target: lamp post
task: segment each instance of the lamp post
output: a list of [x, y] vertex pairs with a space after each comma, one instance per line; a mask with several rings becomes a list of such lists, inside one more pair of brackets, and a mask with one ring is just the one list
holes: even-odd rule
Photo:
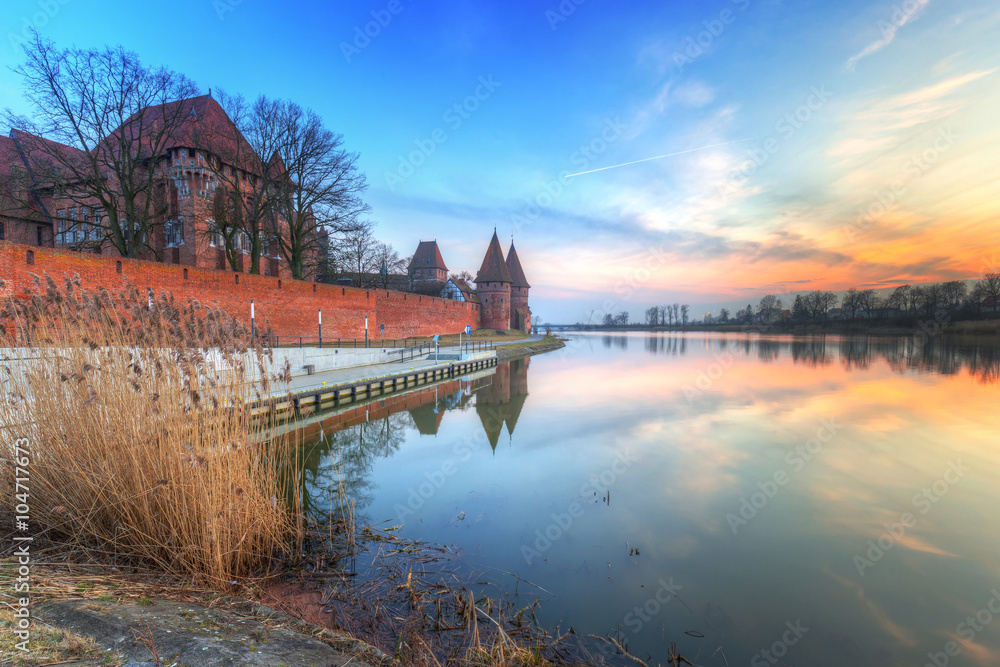
[[368, 317], [366, 314], [365, 319], [365, 348], [367, 349], [369, 345], [368, 342]]
[[318, 322], [319, 344], [319, 348], [322, 349], [322, 311], [320, 308], [318, 311]]
[[251, 300], [250, 308], [251, 320], [251, 333], [253, 338], [257, 337], [256, 336], [255, 321], [255, 305], [254, 300]]

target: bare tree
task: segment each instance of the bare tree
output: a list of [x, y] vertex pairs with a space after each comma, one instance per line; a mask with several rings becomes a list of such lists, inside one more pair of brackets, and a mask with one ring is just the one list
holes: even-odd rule
[[1000, 304], [1000, 273], [987, 273], [981, 281], [983, 292], [990, 305], [991, 309], [995, 312]]
[[941, 285], [943, 302], [952, 310], [956, 310], [960, 308], [965, 297], [968, 291], [966, 284], [962, 281], [950, 281]]
[[855, 319], [859, 310], [858, 293], [858, 288], [851, 288], [846, 291], [842, 301], [841, 307], [845, 318], [849, 316], [850, 319]]
[[719, 321], [723, 323], [728, 322], [730, 317], [730, 313], [729, 309], [725, 308], [720, 309]]
[[407, 264], [404, 259], [400, 257], [397, 251], [390, 244], [382, 242], [376, 242], [374, 246], [373, 255], [374, 264], [378, 272], [379, 278], [383, 288], [388, 288], [390, 283], [390, 276], [404, 274]]
[[881, 306], [881, 299], [875, 289], [867, 289], [858, 292], [856, 297], [857, 301], [857, 306], [859, 310], [865, 312], [866, 316], [871, 319], [876, 317]]
[[274, 210], [287, 227], [284, 234], [278, 235], [279, 247], [295, 278], [304, 278], [310, 269], [311, 257], [319, 246], [324, 231], [333, 244], [364, 226], [359, 219], [370, 210], [362, 198], [368, 184], [358, 165], [359, 154], [346, 151], [343, 147], [343, 136], [325, 128], [319, 115], [311, 110], [305, 110], [293, 103], [282, 102], [277, 118], [280, 123], [281, 147], [279, 153], [284, 166], [275, 200]]
[[262, 96], [251, 105], [241, 96], [231, 96], [220, 90], [218, 100], [227, 117], [224, 125], [195, 133], [194, 140], [198, 147], [207, 150], [212, 157], [214, 172], [222, 189], [226, 191], [226, 205], [232, 209], [228, 220], [236, 226], [223, 226], [216, 210], [215, 220], [216, 230], [210, 229], [209, 234], [221, 234], [232, 270], [239, 270], [238, 255], [245, 250], [250, 259], [249, 274], [260, 274], [260, 259], [265, 256], [276, 256], [280, 250], [278, 238], [284, 233], [275, 214], [275, 197], [278, 190], [278, 179], [282, 178], [284, 171], [278, 152], [283, 140], [282, 127], [278, 120], [281, 108], [278, 103]]
[[812, 319], [825, 319], [830, 311], [837, 303], [837, 298], [834, 292], [818, 290], [809, 293], [805, 298], [804, 302], [809, 312]]
[[888, 308], [896, 309], [904, 312], [908, 307], [909, 293], [911, 289], [911, 285], [905, 284], [896, 287], [887, 299], [886, 304]]
[[[467, 284], [474, 282], [474, 277], [468, 270], [464, 270], [457, 273], [454, 273], [449, 276], [451, 280], [464, 280]], [[408, 260], [405, 265], [407, 266], [411, 263]]]
[[689, 312], [689, 305], [683, 304], [681, 307], [681, 319], [683, 324], [686, 325], [688, 324]]
[[362, 224], [346, 234], [344, 239], [336, 248], [335, 252], [338, 259], [338, 264], [345, 269], [347, 273], [353, 274], [355, 286], [362, 287], [365, 274], [374, 273], [377, 269], [376, 259], [378, 242], [372, 234], [372, 224]]
[[188, 119], [191, 105], [176, 101], [192, 97], [198, 91], [191, 80], [166, 68], [148, 68], [141, 63], [136, 55], [121, 48], [60, 50], [36, 33], [23, 47], [27, 61], [13, 70], [21, 79], [28, 102], [33, 108], [31, 118], [4, 111], [5, 122], [24, 131], [14, 133], [28, 161], [33, 185], [90, 213], [86, 219], [64, 223], [95, 231], [97, 246], [111, 245], [124, 256], [137, 257], [145, 249], [152, 249], [150, 232], [171, 210], [164, 171], [168, 148], [176, 132]]

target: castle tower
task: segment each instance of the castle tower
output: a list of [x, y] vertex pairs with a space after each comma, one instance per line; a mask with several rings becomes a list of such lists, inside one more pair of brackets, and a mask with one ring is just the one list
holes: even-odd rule
[[526, 332], [531, 330], [531, 317], [529, 305], [529, 290], [530, 286], [527, 282], [512, 240], [506, 260], [506, 266], [511, 279], [510, 329]]
[[439, 248], [436, 241], [425, 242], [421, 240], [408, 268], [408, 272], [414, 286], [428, 283], [433, 285], [442, 284], [448, 279], [448, 270], [444, 262]]
[[476, 290], [481, 303], [481, 327], [506, 330], [510, 327], [511, 317], [511, 279], [496, 232], [495, 231], [476, 279]]

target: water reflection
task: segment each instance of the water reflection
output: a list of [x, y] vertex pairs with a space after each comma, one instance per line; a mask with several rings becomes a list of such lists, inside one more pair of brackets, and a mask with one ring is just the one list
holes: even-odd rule
[[[952, 640], [960, 642], [962, 664], [1000, 665], [1000, 631], [988, 628], [964, 642], [957, 625], [986, 605], [1000, 582], [1000, 539], [993, 508], [1000, 505], [1000, 466], [995, 419], [1000, 351], [992, 341], [874, 337], [779, 337], [688, 335], [576, 336], [564, 352], [498, 366], [495, 373], [433, 386], [316, 418], [304, 482], [313, 512], [329, 511], [335, 458], [342, 462], [341, 479], [369, 522], [399, 522], [406, 537], [457, 545], [476, 568], [516, 573], [552, 592], [537, 612], [541, 622], [588, 632], [620, 631], [639, 656], [662, 662], [667, 642], [675, 640], [686, 657], [700, 665], [755, 664], [882, 665], [923, 664]], [[799, 620], [810, 631], [776, 663], [759, 657]], [[927, 511], [913, 498], [942, 480], [953, 463], [969, 469], [956, 483], [945, 485]], [[684, 587], [665, 605], [654, 597], [664, 580]], [[916, 521], [888, 542], [884, 532], [908, 512]], [[835, 424], [833, 437], [818, 441], [823, 424]], [[632, 464], [610, 476], [624, 453]], [[859, 574], [857, 556], [875, 564]], [[565, 523], [573, 506], [583, 508]]]
[[[372, 481], [372, 469], [377, 460], [390, 457], [399, 450], [411, 428], [421, 436], [437, 436], [447, 413], [475, 410], [490, 448], [495, 451], [504, 431], [511, 438], [528, 395], [527, 373], [530, 362], [530, 358], [512, 361], [457, 379], [363, 403], [320, 413], [307, 421], [300, 431], [305, 444], [301, 448], [301, 483], [304, 512], [318, 522], [339, 508], [338, 488], [342, 488], [353, 502], [359, 522], [370, 519], [367, 512], [378, 486]], [[339, 469], [339, 477], [332, 473]]]
[[[957, 338], [939, 337], [928, 341], [920, 337], [871, 336], [863, 337], [822, 336], [813, 338], [728, 336], [723, 335], [703, 338], [705, 348], [720, 353], [730, 352], [753, 357], [764, 363], [773, 362], [784, 356], [790, 356], [794, 362], [815, 366], [821, 366], [839, 362], [847, 369], [866, 370], [874, 364], [885, 362], [894, 370], [901, 372], [916, 370], [951, 376], [966, 369], [984, 383], [996, 383], [1000, 377], [1000, 351], [995, 338]], [[648, 353], [675, 356], [687, 354], [688, 336], [647, 335], [644, 339], [644, 348]], [[628, 348], [628, 336], [603, 336], [605, 347]]]

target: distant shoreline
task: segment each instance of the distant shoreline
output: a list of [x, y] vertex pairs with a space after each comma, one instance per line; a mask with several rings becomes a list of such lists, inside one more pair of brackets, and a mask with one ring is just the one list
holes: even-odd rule
[[686, 332], [723, 333], [787, 334], [802, 335], [908, 335], [923, 332], [933, 336], [940, 333], [949, 335], [1000, 336], [1000, 320], [978, 320], [950, 322], [946, 319], [942, 322], [931, 318], [909, 317], [896, 320], [831, 320], [819, 322], [766, 324], [693, 324], [676, 327], [637, 325], [623, 326], [586, 325], [578, 328], [558, 331], [554, 333], [585, 332], [596, 332], [609, 334], [635, 332], [660, 333], [682, 333]]

